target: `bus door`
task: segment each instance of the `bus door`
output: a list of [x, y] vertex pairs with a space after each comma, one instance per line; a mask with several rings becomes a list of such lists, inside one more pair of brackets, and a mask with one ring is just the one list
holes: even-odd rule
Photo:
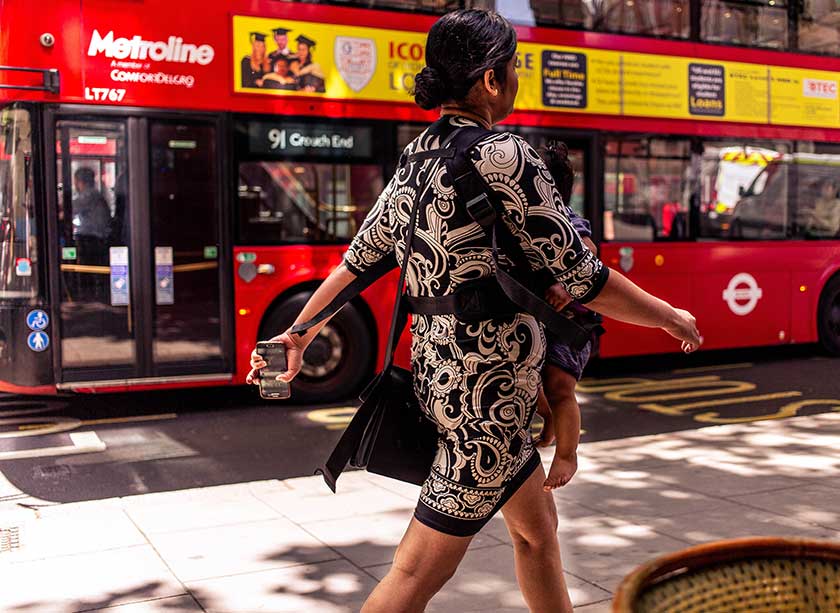
[[59, 323], [55, 360], [60, 385], [69, 388], [128, 380], [171, 379], [175, 381], [227, 376], [230, 371], [229, 290], [225, 281], [219, 124], [214, 120], [67, 114], [57, 112], [48, 121], [48, 132], [54, 135], [55, 183], [47, 188], [53, 198], [50, 246], [54, 265], [51, 283], [54, 321]]

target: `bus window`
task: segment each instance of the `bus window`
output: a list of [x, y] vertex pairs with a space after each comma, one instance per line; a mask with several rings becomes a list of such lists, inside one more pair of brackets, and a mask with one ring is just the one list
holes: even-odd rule
[[840, 55], [840, 37], [838, 33], [837, 23], [840, 18], [840, 6], [833, 0], [803, 0], [803, 11], [799, 14], [798, 27], [798, 49], [803, 52], [836, 55]]
[[795, 173], [796, 196], [795, 227], [795, 235], [800, 238], [814, 239], [823, 238], [840, 238], [840, 178], [840, 155], [828, 153], [824, 154], [797, 153], [792, 156], [792, 169]]
[[769, 164], [761, 171], [749, 187], [741, 193], [733, 210], [728, 235], [733, 238], [762, 240], [767, 239], [781, 239], [787, 237], [788, 221], [788, 205], [789, 167], [787, 160], [783, 159]]
[[676, 240], [688, 238], [688, 217], [690, 186], [690, 140], [630, 138], [607, 140], [606, 147], [604, 186], [604, 241], [632, 241]]
[[786, 0], [775, 0], [767, 6], [760, 6], [761, 3], [742, 0], [704, 0], [702, 4], [701, 25], [701, 41], [784, 49], [788, 48], [788, 9]]
[[515, 24], [557, 26], [644, 35], [685, 38], [689, 37], [690, 15], [688, 0], [650, 0], [635, 2], [624, 0], [603, 0], [584, 2], [577, 0], [473, 0], [468, 6], [494, 9]]
[[705, 238], [724, 238], [774, 239], [786, 237], [788, 229], [788, 180], [787, 157], [790, 147], [785, 143], [765, 143], [760, 146], [743, 144], [706, 142], [704, 146], [700, 167], [700, 235]]
[[330, 164], [276, 161], [240, 162], [239, 169], [239, 241], [244, 244], [298, 243], [307, 242], [347, 242], [355, 235], [363, 220], [384, 187], [382, 166], [369, 164]]
[[32, 167], [31, 121], [29, 111], [13, 107], [0, 110], [0, 299], [28, 299], [36, 296], [38, 291], [37, 270], [37, 254]]

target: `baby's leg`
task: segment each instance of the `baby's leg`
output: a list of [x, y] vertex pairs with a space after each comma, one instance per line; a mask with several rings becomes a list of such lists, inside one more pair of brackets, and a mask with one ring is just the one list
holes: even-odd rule
[[548, 447], [555, 441], [554, 422], [551, 407], [547, 398], [543, 387], [541, 387], [538, 395], [537, 414], [543, 419], [543, 428], [536, 443], [537, 447]]
[[558, 367], [547, 365], [544, 371], [544, 389], [551, 411], [555, 437], [557, 442], [553, 461], [547, 478], [544, 483], [544, 489], [548, 490], [563, 486], [571, 479], [577, 469], [577, 460], [576, 451], [579, 440], [581, 422], [580, 411], [575, 395], [576, 378]]

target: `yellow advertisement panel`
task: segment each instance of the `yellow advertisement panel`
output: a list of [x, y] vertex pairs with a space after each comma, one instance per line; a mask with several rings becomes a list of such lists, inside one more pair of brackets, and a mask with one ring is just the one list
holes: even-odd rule
[[404, 103], [414, 101], [407, 93], [413, 85], [413, 78], [424, 66], [425, 34], [412, 32], [296, 21], [253, 17], [233, 16], [234, 91], [275, 95], [303, 95], [340, 99], [391, 101]]
[[725, 119], [732, 121], [756, 123], [768, 123], [769, 67], [760, 65], [741, 63], [727, 63], [722, 65], [726, 73], [725, 90]]
[[770, 72], [771, 77], [770, 90], [770, 122], [774, 124], [809, 126], [836, 126], [840, 115], [840, 105], [838, 105], [837, 74], [824, 71], [779, 67], [771, 67]]
[[[805, 69], [550, 45], [521, 42], [517, 53], [520, 88], [515, 108], [525, 111], [559, 111], [673, 119], [687, 119], [821, 127], [840, 127], [840, 99], [837, 92], [840, 73]], [[424, 67], [425, 33], [255, 17], [233, 16], [234, 88], [237, 92], [410, 103], [414, 75]]]

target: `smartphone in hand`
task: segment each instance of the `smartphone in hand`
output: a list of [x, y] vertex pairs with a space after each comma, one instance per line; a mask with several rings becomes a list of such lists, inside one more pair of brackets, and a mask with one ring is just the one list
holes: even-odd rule
[[285, 399], [290, 397], [290, 383], [276, 380], [277, 375], [287, 371], [286, 349], [284, 344], [280, 342], [264, 341], [258, 341], [256, 348], [257, 354], [261, 356], [267, 365], [259, 371], [259, 385], [261, 397], [267, 399]]

